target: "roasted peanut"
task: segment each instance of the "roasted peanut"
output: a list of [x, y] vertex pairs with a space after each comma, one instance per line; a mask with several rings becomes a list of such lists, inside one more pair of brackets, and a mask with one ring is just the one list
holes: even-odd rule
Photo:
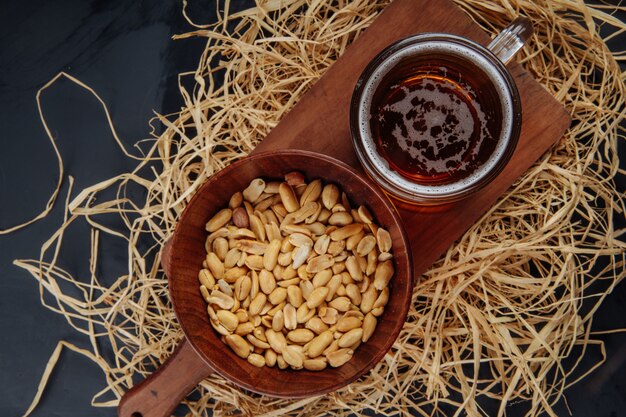
[[378, 316], [382, 314], [390, 296], [388, 285], [395, 271], [391, 251], [391, 234], [374, 223], [373, 216], [365, 206], [352, 206], [346, 194], [333, 184], [324, 184], [318, 178], [308, 183], [300, 172], [291, 172], [285, 176], [285, 182], [266, 182], [260, 178], [253, 179], [244, 191], [232, 194], [227, 207], [217, 212], [204, 226], [210, 235], [205, 240], [206, 257], [198, 276], [200, 292], [206, 302], [211, 325], [234, 352], [254, 366], [275, 366], [294, 369], [321, 370], [328, 366], [339, 367], [349, 360], [358, 346], [371, 338], [375, 330]]

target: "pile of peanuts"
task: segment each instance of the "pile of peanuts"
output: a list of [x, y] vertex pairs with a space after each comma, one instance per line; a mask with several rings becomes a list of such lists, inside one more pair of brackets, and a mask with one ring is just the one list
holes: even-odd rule
[[392, 242], [388, 231], [376, 225], [367, 207], [352, 208], [346, 195], [334, 184], [323, 184], [319, 178], [307, 184], [301, 172], [291, 172], [285, 176], [285, 182], [267, 182], [259, 178], [253, 180], [246, 189], [233, 195], [228, 205], [207, 222], [206, 258], [199, 276], [201, 294], [206, 301], [210, 322], [226, 344], [238, 355], [257, 367], [270, 366], [317, 371], [330, 366], [339, 367], [351, 359], [356, 348], [371, 337], [389, 298], [388, 284], [394, 273], [391, 250]]

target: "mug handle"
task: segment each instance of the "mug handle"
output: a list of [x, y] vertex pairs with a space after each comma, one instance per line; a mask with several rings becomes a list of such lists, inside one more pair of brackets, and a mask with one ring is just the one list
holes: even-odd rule
[[531, 21], [526, 17], [518, 17], [498, 35], [497, 35], [487, 47], [505, 64], [509, 63], [515, 55], [524, 45], [534, 32]]

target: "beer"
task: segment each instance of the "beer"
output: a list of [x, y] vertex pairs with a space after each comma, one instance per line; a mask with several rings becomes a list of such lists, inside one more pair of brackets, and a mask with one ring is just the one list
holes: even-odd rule
[[370, 128], [378, 151], [395, 171], [409, 180], [424, 184], [448, 184], [465, 178], [488, 160], [496, 146], [502, 126], [502, 107], [499, 96], [487, 75], [470, 63], [454, 57], [433, 55], [421, 56], [418, 62], [402, 62], [379, 85], [373, 97], [370, 113]]

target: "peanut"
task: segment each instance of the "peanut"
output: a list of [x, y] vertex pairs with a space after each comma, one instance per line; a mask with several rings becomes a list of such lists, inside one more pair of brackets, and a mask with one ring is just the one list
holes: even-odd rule
[[382, 314], [391, 294], [388, 285], [394, 274], [391, 233], [375, 224], [373, 216], [365, 206], [352, 205], [347, 196], [334, 184], [323, 184], [319, 178], [308, 183], [300, 172], [291, 172], [285, 176], [285, 182], [266, 182], [260, 178], [253, 179], [244, 191], [232, 194], [227, 207], [217, 212], [204, 226], [210, 235], [205, 240], [206, 257], [198, 274], [198, 281], [201, 295], [206, 301], [211, 326], [222, 336], [222, 340], [239, 356], [246, 359], [253, 366], [315, 370], [341, 366], [352, 358], [355, 350], [373, 336], [378, 318]]

